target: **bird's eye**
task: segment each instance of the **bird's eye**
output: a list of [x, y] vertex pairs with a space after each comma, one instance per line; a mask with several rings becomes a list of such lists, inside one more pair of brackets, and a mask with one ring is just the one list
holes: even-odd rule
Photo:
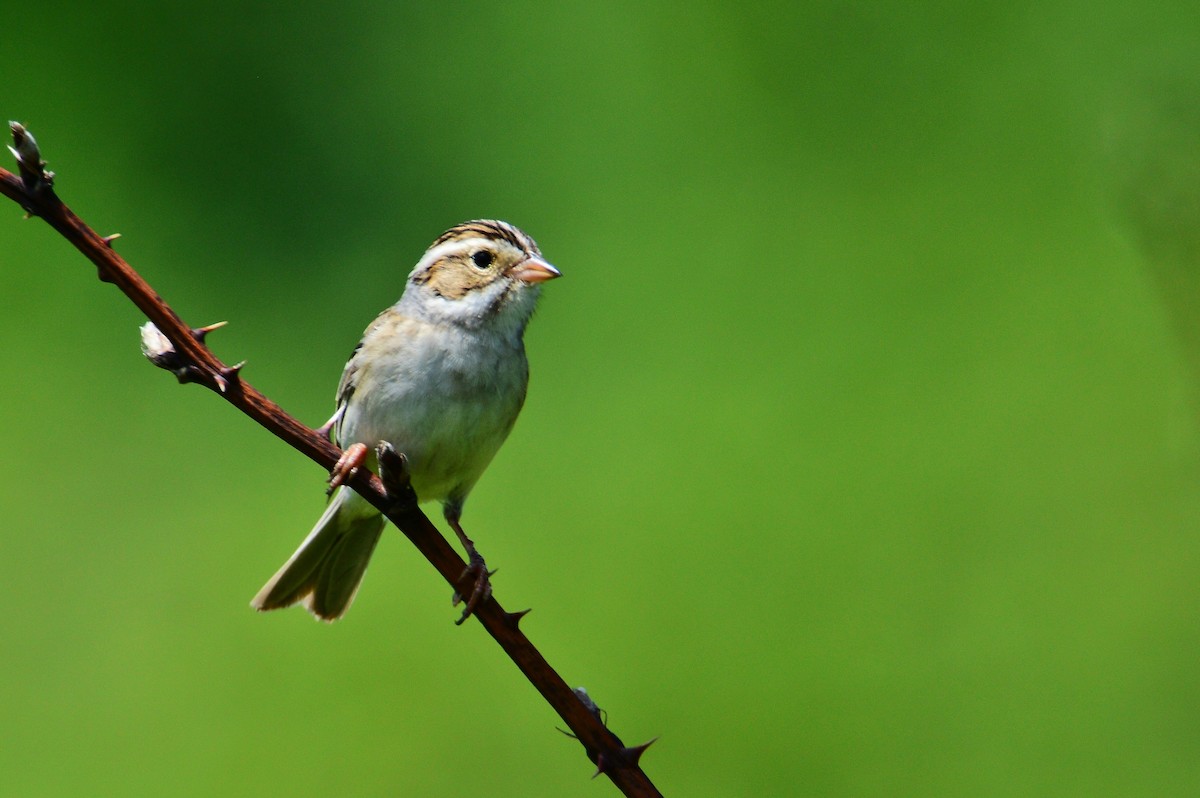
[[471, 255], [471, 259], [476, 268], [482, 269], [486, 269], [492, 264], [494, 257], [492, 253], [487, 250], [478, 250]]

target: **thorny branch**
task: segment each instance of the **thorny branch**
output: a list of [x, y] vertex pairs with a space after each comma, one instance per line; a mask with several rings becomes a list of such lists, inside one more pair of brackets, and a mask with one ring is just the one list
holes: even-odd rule
[[[97, 266], [99, 279], [117, 286], [150, 320], [161, 336], [148, 327], [143, 330], [143, 346], [148, 357], [157, 365], [173, 372], [181, 382], [195, 382], [209, 388], [256, 422], [327, 470], [335, 465], [341, 451], [319, 433], [296, 420], [241, 378], [241, 364], [226, 366], [205, 345], [206, 334], [220, 325], [190, 328], [111, 247], [116, 236], [101, 237], [70, 210], [54, 193], [52, 172], [47, 171], [36, 142], [23, 126], [13, 121], [11, 151], [17, 160], [18, 174], [0, 168], [0, 193], [22, 206], [29, 216], [39, 216]], [[648, 744], [627, 747], [603, 723], [600, 712], [582, 688], [573, 692], [518, 627], [525, 612], [506, 612], [494, 597], [480, 604], [474, 614], [584, 746], [588, 757], [626, 796], [657, 796], [661, 795], [639, 766], [639, 759]], [[409, 484], [402, 455], [384, 443], [378, 450], [382, 479], [362, 468], [346, 482], [399, 528], [456, 591], [466, 564], [421, 511]]]

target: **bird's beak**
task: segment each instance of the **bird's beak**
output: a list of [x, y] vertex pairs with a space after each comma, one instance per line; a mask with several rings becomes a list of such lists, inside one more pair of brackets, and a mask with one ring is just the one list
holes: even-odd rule
[[510, 272], [511, 276], [526, 283], [535, 284], [550, 280], [561, 276], [561, 272], [540, 258], [532, 257], [512, 267]]

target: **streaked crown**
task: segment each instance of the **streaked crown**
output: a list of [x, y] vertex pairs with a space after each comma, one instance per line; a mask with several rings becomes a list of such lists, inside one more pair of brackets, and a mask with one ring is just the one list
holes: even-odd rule
[[541, 253], [535, 241], [527, 234], [518, 228], [506, 222], [498, 220], [473, 220], [456, 225], [445, 232], [435, 240], [429, 250], [450, 242], [480, 238], [506, 242], [531, 255], [540, 257]]

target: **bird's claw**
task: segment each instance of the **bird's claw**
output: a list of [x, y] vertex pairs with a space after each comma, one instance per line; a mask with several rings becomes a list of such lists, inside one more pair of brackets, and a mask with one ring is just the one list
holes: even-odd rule
[[368, 447], [362, 443], [356, 443], [346, 448], [330, 473], [328, 484], [327, 495], [331, 493], [354, 476], [366, 460], [369, 453]]
[[[487, 601], [492, 596], [492, 586], [489, 578], [494, 574], [496, 570], [489, 571], [483, 558], [476, 553], [472, 552], [469, 563], [458, 580], [463, 582], [473, 575], [474, 579], [473, 587], [466, 601], [461, 617], [454, 623], [459, 626], [466, 621], [480, 604]], [[462, 593], [456, 591], [453, 597], [452, 606], [456, 606], [464, 601]]]

